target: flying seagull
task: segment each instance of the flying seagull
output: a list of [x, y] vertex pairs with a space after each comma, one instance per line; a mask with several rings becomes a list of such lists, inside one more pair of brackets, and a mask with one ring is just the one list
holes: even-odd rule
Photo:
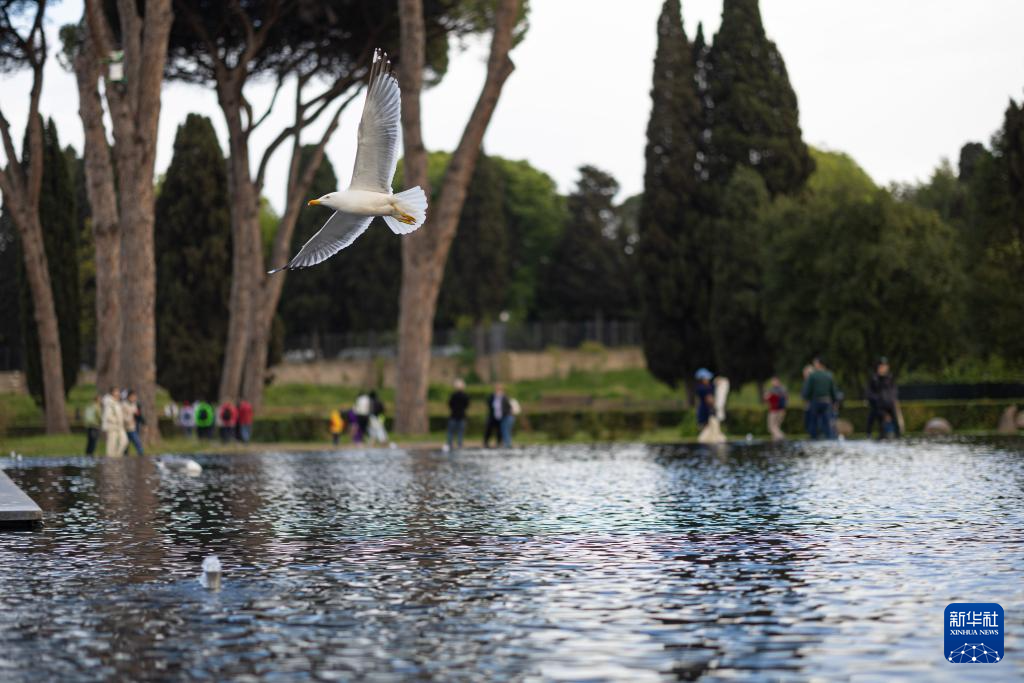
[[371, 67], [367, 95], [358, 131], [358, 144], [352, 180], [348, 189], [330, 193], [308, 202], [310, 206], [325, 206], [336, 211], [287, 265], [268, 271], [270, 275], [281, 270], [305, 268], [319, 264], [350, 245], [367, 230], [374, 216], [381, 216], [395, 234], [404, 235], [413, 232], [423, 224], [426, 218], [427, 200], [423, 190], [418, 186], [396, 194], [392, 193], [391, 185], [397, 164], [400, 123], [400, 89], [385, 52], [376, 49]]

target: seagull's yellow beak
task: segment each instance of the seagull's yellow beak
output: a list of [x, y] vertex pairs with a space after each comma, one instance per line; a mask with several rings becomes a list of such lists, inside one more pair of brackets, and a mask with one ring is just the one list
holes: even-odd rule
[[308, 206], [316, 206], [321, 204], [321, 202], [317, 199], [313, 199], [308, 202]]

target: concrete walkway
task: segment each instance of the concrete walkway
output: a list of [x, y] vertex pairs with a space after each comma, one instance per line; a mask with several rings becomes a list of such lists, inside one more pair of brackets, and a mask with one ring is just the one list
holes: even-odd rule
[[30, 498], [6, 475], [4, 471], [0, 469], [0, 527], [7, 526], [22, 526], [42, 520], [42, 509]]

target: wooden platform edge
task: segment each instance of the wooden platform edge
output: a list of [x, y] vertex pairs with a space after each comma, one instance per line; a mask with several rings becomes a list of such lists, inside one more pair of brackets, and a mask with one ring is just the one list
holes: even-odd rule
[[4, 471], [0, 468], [0, 526], [8, 527], [13, 526], [20, 527], [41, 521], [43, 516], [42, 509], [9, 478]]

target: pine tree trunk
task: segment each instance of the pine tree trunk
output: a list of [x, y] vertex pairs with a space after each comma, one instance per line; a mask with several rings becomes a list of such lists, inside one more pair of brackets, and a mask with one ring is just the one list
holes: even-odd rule
[[[50, 434], [69, 433], [69, 425], [65, 407], [65, 392], [59, 331], [50, 278], [38, 212], [29, 210], [15, 215], [15, 223], [18, 228], [33, 305], [35, 322], [37, 326], [44, 393], [44, 412], [46, 432]], [[41, 158], [42, 150], [33, 151], [33, 158]]]
[[[173, 19], [170, 0], [146, 0], [143, 17], [137, 13], [141, 6], [129, 0], [118, 0], [118, 14], [120, 22], [120, 43], [124, 50], [125, 83], [113, 83], [107, 79], [105, 90], [115, 141], [113, 151], [118, 177], [118, 204], [121, 239], [121, 378], [117, 383], [135, 389], [144, 415], [148, 419], [142, 430], [142, 440], [151, 444], [158, 436], [155, 396], [156, 390], [156, 368], [154, 218], [154, 169], [164, 67], [166, 62], [168, 40]], [[84, 15], [90, 39], [100, 55], [110, 50], [115, 40], [99, 0], [87, 0]]]
[[[427, 224], [402, 241], [403, 265], [399, 320], [399, 347], [396, 395], [396, 431], [402, 433], [424, 433], [428, 429], [427, 401], [433, 322], [446, 261], [483, 139], [504, 84], [515, 67], [509, 58], [519, 7], [519, 0], [501, 0], [497, 6], [486, 79], [477, 102], [447, 169], [436, 205], [429, 208]], [[426, 153], [422, 143], [420, 102], [425, 40], [421, 0], [400, 0], [400, 9], [403, 56], [399, 69], [402, 92], [402, 119], [405, 150], [405, 185], [420, 185], [430, 195], [426, 176]]]
[[96, 352], [95, 365], [97, 390], [108, 391], [112, 386], [121, 384], [122, 329], [121, 288], [121, 236], [118, 222], [106, 223], [96, 220], [94, 211], [93, 227], [94, 237], [96, 280]]
[[251, 403], [254, 410], [260, 410], [262, 403], [263, 388], [265, 384], [270, 336], [273, 316], [276, 306], [270, 308], [270, 322], [265, 321], [267, 304], [266, 300], [259, 311], [253, 317], [249, 332], [249, 342], [243, 372], [240, 396]]
[[121, 281], [121, 238], [114, 178], [103, 120], [103, 110], [98, 88], [100, 69], [89, 32], [83, 31], [82, 45], [74, 63], [79, 92], [79, 112], [84, 132], [84, 159], [87, 195], [89, 202], [94, 239], [96, 295], [96, 386], [99, 391], [107, 391], [112, 386], [120, 383], [122, 319], [120, 291]]
[[232, 232], [232, 279], [228, 305], [229, 311], [228, 331], [219, 394], [219, 400], [235, 400], [241, 396], [255, 310], [254, 293], [253, 260], [256, 252], [260, 247], [258, 240], [251, 234], [259, 230], [256, 198], [249, 182], [236, 183], [230, 178], [234, 173], [229, 173], [229, 187], [232, 192], [231, 222]]
[[[431, 286], [431, 279], [437, 279], [434, 263], [415, 259], [415, 246], [403, 240], [403, 262], [398, 339], [399, 350], [397, 372], [396, 405], [396, 432], [408, 434], [427, 433], [429, 425], [427, 410], [427, 396], [430, 368], [433, 325], [440, 282]], [[424, 234], [425, 226], [405, 240], [419, 234]]]
[[243, 126], [241, 112], [241, 85], [225, 73], [218, 73], [218, 97], [227, 124], [229, 141], [228, 182], [232, 239], [232, 279], [228, 305], [229, 315], [228, 331], [218, 400], [236, 400], [243, 396], [243, 387], [257, 308], [255, 297], [263, 263], [259, 216], [259, 194], [251, 175], [248, 143]]
[[154, 208], [154, 194], [152, 180], [152, 165], [139, 164], [133, 185], [128, 183], [129, 179], [121, 176], [122, 197], [127, 192], [128, 201], [123, 201], [121, 208], [123, 269], [122, 293], [123, 297], [122, 383], [136, 391], [144, 415], [148, 419], [143, 431], [144, 440], [150, 444], [157, 436], [157, 427], [155, 398], [156, 376], [155, 283], [155, 260], [153, 244]]

